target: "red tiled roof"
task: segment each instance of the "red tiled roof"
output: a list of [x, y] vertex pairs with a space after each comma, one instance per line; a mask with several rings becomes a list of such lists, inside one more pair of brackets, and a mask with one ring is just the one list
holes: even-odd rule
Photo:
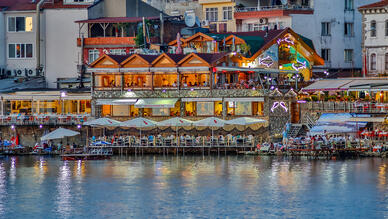
[[[142, 21], [142, 17], [102, 17], [104, 18], [100, 18], [84, 20], [76, 21], [76, 23], [131, 23], [140, 22]], [[154, 20], [161, 19], [158, 17], [147, 17], [144, 19], [149, 20]]]
[[[5, 10], [12, 11], [23, 11], [36, 10], [36, 5], [39, 0], [36, 0], [35, 3], [32, 3], [32, 0], [0, 0], [0, 8], [8, 8]], [[53, 3], [49, 2], [43, 4], [42, 8], [45, 9], [59, 9], [64, 8], [62, 9], [69, 8], [86, 8], [90, 6], [89, 4], [63, 4], [63, 0], [53, 0]]]
[[381, 1], [374, 3], [366, 5], [359, 7], [359, 9], [377, 8], [382, 7], [388, 6], [388, 0], [381, 0]]

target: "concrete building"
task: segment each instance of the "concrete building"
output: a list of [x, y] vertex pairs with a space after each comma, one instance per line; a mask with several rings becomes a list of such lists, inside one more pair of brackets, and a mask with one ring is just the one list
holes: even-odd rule
[[362, 66], [362, 54], [360, 46], [362, 37], [361, 18], [361, 14], [355, 9], [364, 4], [371, 3], [375, 0], [347, 0], [343, 1], [333, 0], [298, 0], [278, 1], [260, 0], [255, 7], [239, 7], [234, 14], [237, 25], [237, 31], [253, 31], [261, 29], [281, 29], [291, 27], [295, 31], [313, 40], [316, 49], [325, 61], [325, 66], [315, 70], [322, 72], [326, 71], [335, 73], [340, 72], [345, 72], [349, 75], [360, 75]]
[[[39, 77], [44, 76], [47, 82], [46, 86], [52, 88], [57, 87], [57, 78], [71, 78], [78, 77], [77, 65], [79, 62], [80, 52], [73, 40], [77, 36], [78, 28], [74, 21], [87, 18], [87, 7], [93, 2], [90, 0], [81, 1], [71, 0], [47, 0], [41, 5], [40, 16], [40, 54], [37, 50], [37, 18], [36, 9], [38, 1], [22, 0], [2, 1], [3, 15], [3, 22], [1, 22], [0, 27], [4, 33], [5, 43], [0, 45], [0, 66], [1, 64], [2, 56], [5, 56], [4, 66], [9, 76], [24, 77]], [[0, 21], [2, 17], [0, 14]]]
[[362, 6], [357, 9], [362, 13], [363, 19], [363, 39], [362, 46], [364, 61], [364, 71], [365, 75], [370, 76], [386, 76], [388, 73], [388, 1], [384, 0], [382, 1]]
[[144, 0], [142, 1], [156, 8], [160, 9], [165, 13], [171, 16], [185, 15], [185, 13], [194, 13], [197, 17], [201, 17], [202, 15], [202, 8], [198, 1], [194, 0], [187, 0], [183, 1], [179, 0]]

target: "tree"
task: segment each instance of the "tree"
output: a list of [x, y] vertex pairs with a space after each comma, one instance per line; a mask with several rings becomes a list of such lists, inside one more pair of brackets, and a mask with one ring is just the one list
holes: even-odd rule
[[142, 25], [139, 25], [137, 31], [137, 33], [135, 39], [135, 43], [137, 47], [139, 47], [144, 46], [144, 42], [143, 29]]

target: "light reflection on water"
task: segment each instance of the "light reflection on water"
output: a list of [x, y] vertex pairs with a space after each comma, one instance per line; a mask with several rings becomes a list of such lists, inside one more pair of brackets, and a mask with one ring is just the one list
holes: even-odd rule
[[382, 159], [369, 159], [338, 161], [311, 161], [303, 158], [295, 159], [247, 156], [208, 157], [192, 156], [178, 157], [146, 156], [140, 157], [114, 158], [108, 161], [62, 161], [58, 158], [44, 157], [7, 157], [0, 161], [0, 218], [165, 218], [221, 218], [229, 216], [231, 218], [296, 217], [309, 218], [314, 217], [347, 218], [351, 217], [376, 218], [388, 217], [387, 168], [387, 161]]

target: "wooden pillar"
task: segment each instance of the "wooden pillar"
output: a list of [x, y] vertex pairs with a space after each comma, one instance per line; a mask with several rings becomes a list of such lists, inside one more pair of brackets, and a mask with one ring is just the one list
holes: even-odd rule
[[77, 114], [81, 113], [80, 112], [80, 100], [77, 100]]

